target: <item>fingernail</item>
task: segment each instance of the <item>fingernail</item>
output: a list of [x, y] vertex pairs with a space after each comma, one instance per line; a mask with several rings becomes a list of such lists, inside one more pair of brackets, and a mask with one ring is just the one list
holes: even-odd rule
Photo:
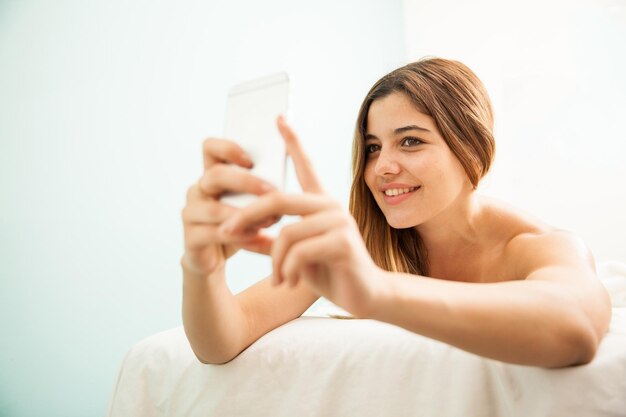
[[261, 187], [261, 191], [265, 193], [270, 191], [274, 189], [274, 187], [270, 184], [266, 182], [261, 182], [260, 189]]
[[234, 222], [230, 221], [225, 221], [219, 228], [220, 232], [223, 234], [229, 235], [232, 234], [235, 225]]
[[241, 158], [243, 162], [247, 165], [251, 167], [254, 165], [252, 160], [246, 153], [242, 153], [244, 154], [241, 154]]

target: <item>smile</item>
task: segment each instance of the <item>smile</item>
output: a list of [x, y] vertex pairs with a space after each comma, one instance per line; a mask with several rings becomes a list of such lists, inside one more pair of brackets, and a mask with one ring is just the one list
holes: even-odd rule
[[395, 196], [408, 193], [414, 191], [420, 187], [411, 187], [413, 188], [409, 188], [389, 189], [383, 192], [387, 196]]
[[417, 191], [422, 187], [420, 186], [417, 187], [390, 189], [383, 191], [383, 197], [385, 202], [390, 205], [394, 205], [399, 204], [411, 197]]

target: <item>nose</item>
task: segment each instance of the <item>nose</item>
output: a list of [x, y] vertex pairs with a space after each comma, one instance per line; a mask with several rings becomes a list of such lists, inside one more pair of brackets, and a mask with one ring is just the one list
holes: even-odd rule
[[393, 156], [390, 151], [388, 151], [381, 149], [377, 158], [376, 157], [375, 174], [381, 176], [394, 175], [400, 173], [400, 166], [397, 161]]

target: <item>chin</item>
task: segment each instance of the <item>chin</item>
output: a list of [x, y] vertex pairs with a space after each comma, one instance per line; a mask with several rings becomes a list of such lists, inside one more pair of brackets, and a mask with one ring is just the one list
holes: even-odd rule
[[387, 217], [386, 219], [389, 226], [395, 229], [403, 229], [412, 228], [420, 224], [410, 220], [406, 218], [400, 218], [396, 219], [390, 218]]

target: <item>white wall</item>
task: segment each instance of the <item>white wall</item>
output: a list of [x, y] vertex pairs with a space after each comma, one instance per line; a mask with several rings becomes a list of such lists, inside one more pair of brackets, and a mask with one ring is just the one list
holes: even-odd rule
[[626, 114], [626, 3], [622, 0], [543, 0], [511, 1], [486, 0], [480, 1], [444, 0], [438, 1], [404, 0], [407, 56], [413, 60], [428, 54], [460, 60], [472, 68], [486, 84], [495, 105], [497, 154], [494, 168], [481, 187], [484, 193], [496, 196], [532, 213], [556, 226], [573, 231], [585, 238], [599, 261], [613, 260], [626, 261], [626, 185], [626, 131], [623, 126]]
[[[200, 147], [204, 136], [221, 135], [226, 91], [233, 83], [286, 68], [294, 79], [293, 108], [296, 125], [329, 191], [347, 205], [351, 137], [359, 103], [372, 83], [380, 76], [404, 62], [402, 2], [389, 0], [296, 2], [284, 0], [147, 2], [143, 1], [30, 1], [0, 2], [0, 329], [0, 416], [103, 416], [117, 368], [127, 348], [142, 337], [180, 324], [180, 276], [178, 264], [182, 247], [180, 216], [186, 188], [202, 174]], [[231, 288], [236, 292], [270, 271], [268, 261], [250, 255], [241, 257], [229, 271]]]

